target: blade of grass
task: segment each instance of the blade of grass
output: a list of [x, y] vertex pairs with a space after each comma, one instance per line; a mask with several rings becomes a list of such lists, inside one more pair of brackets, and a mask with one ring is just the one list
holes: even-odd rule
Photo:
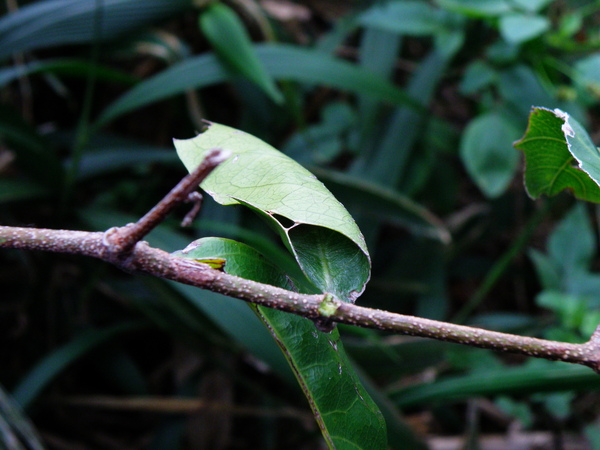
[[[422, 104], [407, 96], [401, 89], [373, 74], [351, 63], [316, 51], [283, 44], [257, 44], [255, 48], [256, 54], [269, 74], [276, 80], [291, 80], [312, 85], [326, 85], [361, 94], [369, 95], [382, 101], [398, 105], [407, 105], [412, 109], [423, 111]], [[146, 105], [190, 90], [204, 87], [229, 80], [229, 75], [213, 53], [208, 53], [184, 61], [169, 68], [155, 76], [141, 83], [107, 108], [97, 120], [96, 127], [100, 127], [122, 115]]]
[[[12, 450], [16, 450], [21, 448], [31, 450], [43, 450], [44, 448], [35, 430], [28, 419], [23, 413], [20, 407], [16, 403], [4, 390], [0, 385], [0, 422], [0, 432], [4, 446], [0, 440], [0, 447]], [[23, 447], [20, 443], [21, 441], [26, 444]]]
[[143, 325], [137, 321], [136, 323], [125, 323], [98, 330], [88, 330], [48, 355], [38, 362], [20, 382], [13, 391], [12, 395], [15, 401], [20, 404], [23, 409], [28, 409], [46, 386], [61, 372], [73, 362], [96, 347], [113, 338], [124, 333], [140, 329]]
[[[17, 11], [0, 18], [0, 59], [6, 59], [13, 53], [68, 44], [84, 44], [96, 39], [105, 40], [112, 39], [145, 25], [165, 18], [190, 6], [191, 0], [146, 0], [142, 2], [135, 0], [103, 0], [100, 4], [94, 0], [48, 0], [30, 3]], [[100, 7], [103, 18], [99, 34], [94, 29], [94, 21]]]
[[399, 408], [407, 408], [420, 405], [461, 400], [467, 398], [481, 396], [530, 394], [538, 392], [581, 391], [600, 390], [600, 377], [591, 370], [585, 367], [560, 363], [549, 363], [516, 368], [506, 368], [500, 371], [496, 370], [491, 370], [484, 373], [478, 372], [464, 376], [444, 379], [428, 384], [423, 384], [392, 392], [391, 399]]

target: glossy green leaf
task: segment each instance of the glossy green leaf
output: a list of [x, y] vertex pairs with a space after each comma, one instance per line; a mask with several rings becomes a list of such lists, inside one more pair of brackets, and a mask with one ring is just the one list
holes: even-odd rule
[[508, 187], [517, 169], [519, 158], [518, 153], [513, 150], [512, 143], [519, 137], [519, 130], [509, 119], [499, 112], [491, 112], [477, 117], [471, 121], [463, 133], [460, 150], [460, 154], [467, 171], [477, 185], [488, 198], [495, 198], [503, 194]]
[[328, 292], [346, 301], [353, 301], [361, 294], [370, 275], [370, 262], [364, 238], [349, 213], [313, 175], [294, 161], [259, 139], [240, 131], [222, 125], [210, 123], [207, 130], [195, 138], [187, 140], [174, 140], [178, 155], [190, 172], [194, 170], [208, 151], [214, 148], [220, 148], [230, 151], [234, 155], [218, 167], [200, 186], [218, 202], [225, 205], [242, 204], [251, 208], [265, 218], [277, 230], [310, 281], [322, 292]]
[[508, 42], [512, 44], [520, 44], [535, 38], [541, 35], [550, 28], [551, 22], [547, 17], [517, 13], [502, 16], [499, 25], [500, 32], [503, 38]]
[[205, 36], [209, 40], [217, 55], [224, 64], [235, 73], [239, 73], [255, 83], [276, 103], [283, 103], [283, 96], [272, 78], [265, 69], [261, 61], [257, 56], [249, 36], [244, 27], [243, 23], [229, 7], [222, 3], [211, 3], [200, 16], [200, 26]]
[[[351, 63], [316, 51], [283, 44], [258, 44], [253, 48], [268, 74], [277, 80], [290, 80], [310, 84], [321, 84], [353, 92], [372, 96], [380, 101], [394, 104], [407, 105], [422, 111], [423, 107], [391, 83]], [[200, 88], [230, 80], [230, 75], [212, 52], [187, 59], [169, 68], [141, 83], [111, 105], [104, 111], [98, 120], [97, 126], [101, 126], [121, 115], [146, 105], [184, 92], [188, 90]]]
[[227, 273], [262, 283], [293, 290], [293, 284], [284, 272], [265, 258], [257, 251], [248, 245], [228, 239], [212, 237], [197, 239], [182, 250], [174, 253], [174, 255], [205, 263], [216, 260], [224, 261], [220, 268]]
[[600, 156], [590, 138], [581, 125], [566, 113], [557, 109], [553, 111], [543, 108], [534, 108], [530, 115], [528, 127], [524, 136], [515, 143], [515, 147], [523, 151], [525, 158], [525, 184], [528, 194], [534, 198], [544, 195], [553, 196], [564, 190], [569, 190], [577, 198], [588, 201], [600, 202]]
[[[146, 24], [163, 19], [190, 6], [191, 0], [146, 0], [140, 9], [138, 0], [106, 0], [99, 2], [92, 0], [48, 0], [30, 3], [12, 13], [0, 18], [0, 59], [9, 57], [12, 53], [60, 45], [85, 43], [94, 40], [103, 40], [112, 39]], [[97, 29], [96, 22], [101, 26]]]
[[[259, 306], [251, 306], [259, 317], [264, 322], [283, 352], [307, 398], [329, 448], [381, 449], [386, 446], [386, 426], [381, 413], [362, 385], [345, 353], [337, 329], [330, 333], [319, 332], [310, 320], [294, 315]], [[224, 270], [228, 273], [245, 278], [286, 288], [289, 287], [289, 280], [278, 268], [249, 246], [231, 240], [216, 238], [206, 238], [196, 241], [177, 255], [198, 260], [209, 258], [222, 258], [226, 260]]]

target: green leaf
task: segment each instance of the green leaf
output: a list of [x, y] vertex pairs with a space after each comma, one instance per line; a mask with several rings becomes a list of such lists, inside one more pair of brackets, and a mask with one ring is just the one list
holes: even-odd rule
[[93, 64], [89, 61], [65, 58], [41, 61], [35, 61], [24, 65], [12, 66], [0, 69], [0, 88], [15, 80], [26, 75], [41, 73], [46, 73], [84, 78], [89, 76], [90, 70], [93, 70], [96, 78], [101, 81], [113, 82], [131, 85], [138, 81], [135, 77], [103, 65]]
[[98, 330], [88, 330], [43, 358], [21, 381], [15, 389], [12, 394], [15, 400], [26, 410], [41, 392], [57, 375], [78, 358], [100, 345], [120, 334], [140, 328], [140, 323], [125, 323]]
[[19, 406], [4, 390], [0, 385], [0, 448], [14, 450], [43, 450], [44, 447], [34, 428]]
[[508, 118], [498, 112], [490, 112], [477, 117], [470, 122], [462, 136], [460, 151], [462, 160], [469, 174], [477, 185], [488, 198], [495, 198], [503, 194], [508, 187], [516, 171], [519, 161], [518, 154], [512, 149], [512, 144], [519, 134], [518, 130]]
[[549, 290], [544, 290], [536, 298], [536, 305], [549, 309], [558, 315], [562, 326], [571, 329], [576, 329], [580, 327], [589, 309], [589, 301], [584, 297], [564, 292]]
[[396, 191], [342, 172], [324, 169], [315, 167], [311, 169], [327, 186], [340, 201], [352, 210], [352, 205], [367, 216], [405, 226], [415, 233], [436, 239], [445, 244], [450, 243], [452, 239], [451, 235], [442, 220], [431, 212], [408, 197]]
[[548, 254], [556, 267], [560, 267], [564, 272], [575, 271], [588, 271], [596, 250], [596, 244], [593, 230], [584, 204], [577, 203], [554, 230], [548, 240]]
[[250, 38], [238, 16], [227, 6], [222, 3], [211, 3], [200, 16], [200, 27], [215, 50], [218, 56], [225, 66], [244, 76], [258, 85], [276, 103], [283, 104], [283, 96], [277, 87], [273, 79], [268, 73], [257, 56]]
[[137, 0], [106, 0], [99, 2], [92, 0], [48, 0], [31, 3], [0, 19], [0, 59], [8, 57], [14, 53], [60, 45], [85, 43], [94, 40], [103, 40], [112, 39], [146, 24], [165, 18], [190, 6], [192, 0], [147, 0], [142, 3]]
[[497, 71], [489, 64], [480, 60], [476, 60], [467, 66], [459, 87], [460, 92], [467, 95], [476, 93], [478, 91], [492, 84], [497, 78]]
[[521, 367], [511, 368], [505, 367], [501, 370], [490, 370], [483, 373], [474, 373], [459, 377], [450, 377], [438, 380], [433, 383], [426, 383], [404, 389], [391, 393], [392, 398], [399, 407], [405, 408], [425, 404], [455, 401], [471, 397], [497, 395], [519, 394], [530, 395], [537, 392], [583, 391], [600, 389], [600, 377], [587, 367], [557, 362], [535, 360]]
[[174, 141], [179, 156], [189, 171], [193, 171], [203, 159], [206, 153], [213, 148], [221, 148], [229, 151], [234, 155], [223, 163], [202, 183], [201, 187], [218, 202], [225, 205], [242, 204], [251, 208], [265, 218], [279, 233], [305, 274], [315, 286], [323, 292], [331, 293], [345, 301], [353, 301], [362, 293], [370, 275], [370, 261], [364, 238], [349, 213], [313, 175], [294, 161], [259, 139], [238, 130], [210, 122], [207, 130], [193, 139]]
[[[256, 54], [269, 74], [276, 80], [289, 80], [312, 84], [322, 84], [370, 96], [384, 102], [409, 106], [423, 112], [423, 106], [411, 98], [391, 83], [351, 63], [316, 51], [283, 44], [256, 44], [255, 49]], [[103, 112], [96, 125], [101, 126], [121, 115], [146, 105], [184, 92], [191, 89], [197, 89], [229, 80], [230, 76], [213, 53], [208, 53], [193, 58], [189, 58], [169, 68], [141, 83], [111, 105]]]
[[26, 201], [32, 199], [36, 199], [47, 196], [51, 193], [38, 184], [24, 178], [0, 178], [0, 204], [18, 201]]
[[358, 17], [358, 22], [363, 26], [387, 31], [399, 34], [405, 34], [417, 36], [430, 35], [439, 31], [444, 25], [444, 16], [442, 11], [422, 2], [408, 0], [410, 1], [393, 2], [377, 5], [369, 9]]
[[230, 239], [208, 237], [199, 239], [193, 242], [184, 249], [172, 254], [207, 264], [210, 264], [206, 261], [224, 260], [221, 269], [230, 274], [261, 283], [281, 287], [289, 290], [294, 288], [288, 276], [276, 266], [261, 255], [258, 251], [247, 245]]
[[535, 199], [543, 194], [553, 196], [564, 190], [568, 190], [576, 197], [584, 201], [600, 202], [600, 190], [598, 185], [600, 178], [600, 155], [582, 126], [566, 113], [557, 109], [553, 111], [543, 108], [535, 107], [531, 113], [526, 134], [518, 141], [514, 145], [525, 154], [525, 184], [528, 194]]
[[469, 16], [476, 17], [495, 17], [512, 11], [513, 7], [510, 0], [436, 0], [438, 5], [445, 9]]
[[577, 61], [574, 66], [575, 72], [574, 80], [580, 88], [581, 88], [586, 92], [592, 93], [596, 98], [600, 96], [600, 54], [595, 53]]
[[541, 35], [550, 28], [550, 22], [548, 18], [540, 16], [524, 14], [516, 14], [505, 15], [501, 17], [499, 25], [501, 36], [508, 42], [512, 44], [520, 44], [535, 38]]
[[[381, 449], [386, 447], [386, 427], [381, 412], [365, 390], [346, 355], [337, 329], [328, 334], [317, 331], [313, 323], [308, 319], [268, 308], [251, 305], [260, 319], [264, 322], [283, 352], [307, 398], [329, 448]], [[289, 289], [289, 280], [277, 267], [269, 262], [258, 252], [245, 244], [221, 238], [205, 238], [196, 241], [176, 255], [197, 260], [220, 258], [226, 259], [224, 270], [228, 273], [245, 278]]]

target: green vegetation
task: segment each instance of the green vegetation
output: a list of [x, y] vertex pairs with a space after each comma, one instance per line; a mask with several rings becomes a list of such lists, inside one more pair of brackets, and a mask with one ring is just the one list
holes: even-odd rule
[[[201, 215], [190, 228], [180, 228], [183, 207], [146, 238], [152, 245], [198, 261], [210, 261], [230, 274], [306, 293], [327, 292], [342, 300], [389, 311], [567, 342], [585, 342], [600, 322], [596, 207], [581, 202], [600, 202], [600, 160], [595, 141], [600, 90], [600, 2], [569, 0], [391, 0], [380, 2], [285, 2], [161, 0], [42, 0], [1, 7], [0, 28], [0, 225], [103, 231], [139, 219], [186, 173], [194, 168], [210, 148], [221, 145], [235, 154], [206, 180]], [[331, 333], [320, 332], [310, 320], [180, 284], [123, 273], [104, 263], [75, 256], [4, 250], [0, 252], [1, 291], [0, 444], [14, 448], [58, 448], [70, 443], [88, 448], [316, 448], [324, 443], [339, 448], [435, 448], [435, 436], [461, 436], [470, 449], [491, 434], [515, 432], [525, 441], [534, 430], [544, 432], [548, 442], [574, 442], [600, 448], [599, 376], [587, 368], [338, 325]]]

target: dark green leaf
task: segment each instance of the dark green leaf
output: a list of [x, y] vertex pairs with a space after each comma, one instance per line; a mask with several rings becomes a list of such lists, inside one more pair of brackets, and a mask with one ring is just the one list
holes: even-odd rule
[[88, 330], [48, 355], [39, 362], [20, 382], [13, 392], [13, 397], [24, 409], [28, 408], [41, 392], [57, 375], [78, 358], [105, 342], [120, 334], [139, 328], [140, 324], [125, 323], [125, 324], [116, 325], [100, 330]]
[[[322, 84], [371, 96], [381, 101], [395, 104], [408, 105], [419, 110], [423, 109], [422, 105], [407, 96], [404, 92], [393, 85], [368, 71], [343, 60], [315, 51], [282, 44], [255, 45], [255, 52], [269, 74], [276, 80], [291, 80], [311, 84]], [[186, 59], [138, 85], [106, 109], [98, 120], [97, 126], [101, 126], [121, 115], [146, 105], [184, 92], [191, 89], [195, 89], [230, 80], [229, 75], [213, 53], [208, 53], [192, 58]]]
[[138, 0], [105, 0], [101, 2], [93, 0], [48, 0], [31, 3], [0, 19], [0, 59], [9, 57], [12, 53], [67, 44], [80, 44], [95, 40], [103, 40], [112, 39], [141, 26], [166, 17], [190, 6], [191, 0], [145, 0], [142, 5]]
[[353, 207], [365, 215], [405, 226], [409, 228], [412, 232], [434, 238], [444, 243], [448, 243], [452, 240], [450, 233], [440, 218], [436, 217], [433, 213], [402, 194], [374, 183], [362, 180], [358, 177], [345, 174], [341, 172], [316, 168], [310, 168], [328, 187], [339, 200], [349, 208]]
[[[337, 329], [328, 334], [317, 331], [313, 323], [308, 319], [263, 307], [252, 307], [270, 331], [283, 352], [307, 398], [326, 441], [331, 448], [381, 449], [385, 447], [386, 439], [385, 423], [379, 410], [362, 385], [345, 353]], [[289, 288], [289, 281], [281, 271], [250, 247], [234, 241], [216, 238], [204, 238], [193, 243], [177, 255], [201, 261], [207, 258], [224, 258], [226, 262], [224, 269], [227, 273], [261, 282]]]
[[421, 1], [404, 1], [388, 2], [383, 4], [374, 6], [359, 16], [358, 20], [360, 24], [366, 27], [379, 29], [399, 34], [405, 34], [418, 36], [425, 35], [430, 35], [439, 31], [444, 25], [442, 11], [422, 2]]
[[577, 198], [588, 201], [600, 202], [600, 189], [597, 183], [600, 178], [600, 155], [587, 134], [579, 124], [567, 114], [557, 109], [553, 111], [543, 108], [534, 108], [530, 115], [528, 128], [524, 136], [514, 146], [525, 153], [525, 185], [528, 193], [531, 197], [536, 198], [543, 194], [553, 196], [564, 190], [569, 190]]
[[217, 55], [223, 63], [235, 73], [239, 73], [255, 83], [276, 103], [283, 103], [283, 96], [277, 87], [273, 79], [266, 71], [261, 61], [257, 56], [250, 38], [238, 16], [227, 6], [222, 3], [211, 3], [200, 16], [200, 26], [205, 35], [212, 45]]

